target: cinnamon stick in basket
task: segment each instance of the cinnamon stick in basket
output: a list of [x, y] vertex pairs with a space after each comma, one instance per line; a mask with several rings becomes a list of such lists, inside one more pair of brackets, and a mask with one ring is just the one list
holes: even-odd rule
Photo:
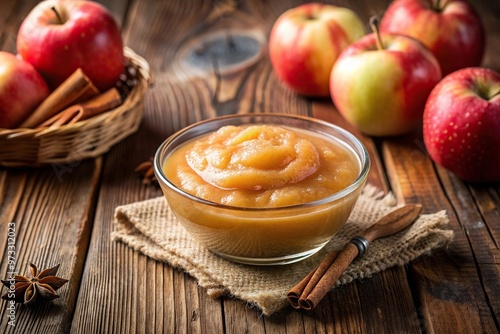
[[309, 273], [305, 278], [289, 291], [287, 298], [293, 308], [299, 309], [310, 310], [314, 308], [328, 292], [345, 270], [352, 262], [355, 258], [364, 254], [368, 248], [370, 242], [399, 232], [413, 223], [420, 213], [422, 206], [418, 204], [413, 205], [407, 205], [393, 211], [380, 219], [368, 229], [363, 232], [361, 236], [354, 237], [341, 251], [335, 250], [330, 253], [321, 263], [318, 267]]
[[104, 112], [114, 108], [122, 103], [121, 96], [116, 88], [112, 88], [107, 91], [81, 103], [72, 105], [55, 115], [38, 126], [39, 127], [47, 127], [54, 128], [62, 125], [75, 123], [98, 115]]
[[91, 81], [84, 73], [81, 69], [78, 69], [46, 98], [30, 116], [30, 117], [23, 122], [20, 127], [23, 128], [34, 128], [67, 107], [80, 101], [86, 100], [100, 93]]

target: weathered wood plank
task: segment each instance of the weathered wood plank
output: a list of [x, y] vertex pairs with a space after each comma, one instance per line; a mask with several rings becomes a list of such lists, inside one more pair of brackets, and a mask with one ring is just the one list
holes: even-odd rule
[[[169, 282], [169, 271], [147, 270], [156, 266], [156, 262], [143, 256], [120, 243], [115, 243], [110, 240], [111, 226], [114, 210], [116, 206], [159, 195], [159, 190], [153, 187], [144, 187], [140, 179], [133, 171], [134, 167], [142, 160], [146, 160], [147, 156], [136, 156], [133, 152], [140, 152], [148, 154], [147, 147], [141, 148], [135, 134], [116, 146], [107, 156], [96, 214], [95, 223], [85, 268], [72, 327], [72, 332], [131, 332], [149, 329], [158, 321], [155, 311], [149, 314], [143, 310], [152, 311], [151, 304], [157, 297], [159, 303], [163, 306], [165, 293], [173, 290], [173, 285], [162, 285]], [[155, 299], [150, 301], [148, 297], [153, 290]], [[156, 285], [159, 279], [164, 277], [167, 273], [167, 279], [161, 280], [161, 284]]]
[[500, 199], [494, 187], [485, 185], [473, 185], [467, 184], [460, 180], [455, 176], [442, 168], [438, 168], [438, 174], [447, 196], [457, 213], [457, 216], [470, 244], [477, 267], [479, 278], [484, 289], [486, 297], [486, 301], [498, 323], [500, 319], [500, 291], [498, 283], [498, 277], [500, 277], [500, 217], [499, 213]]
[[457, 213], [458, 218], [465, 233], [471, 245], [475, 260], [479, 265], [484, 264], [500, 264], [500, 251], [499, 247], [500, 237], [500, 216], [498, 210], [499, 203], [498, 198], [491, 197], [495, 192], [492, 187], [484, 185], [471, 185], [464, 182], [442, 168], [438, 168], [438, 175], [448, 198], [454, 209]]
[[242, 305], [241, 301], [229, 299], [223, 299], [225, 331], [227, 333], [265, 333], [266, 331], [271, 332], [263, 316], [261, 316], [259, 311], [255, 310], [251, 310]]
[[[37, 328], [39, 333], [51, 333], [65, 331], [69, 326], [79, 287], [81, 274], [88, 246], [92, 225], [97, 186], [101, 169], [101, 159], [88, 161], [65, 167], [68, 173], [60, 174], [59, 166], [20, 171], [2, 171], [0, 174], [10, 174], [14, 177], [2, 181], [2, 188], [7, 190], [0, 207], [10, 221], [15, 223], [16, 252], [15, 257], [15, 270], [20, 273], [24, 273], [29, 262], [33, 262], [43, 269], [60, 263], [59, 276], [70, 279], [69, 283], [60, 290], [61, 298], [34, 308], [20, 306], [16, 307], [16, 328], [7, 324], [6, 310], [7, 302], [3, 300], [0, 303], [1, 316], [0, 323], [0, 332], [32, 332], [33, 328]], [[2, 279], [8, 271], [6, 254], [2, 254], [1, 263]], [[2, 219], [0, 226], [3, 231], [7, 231], [7, 223]]]
[[392, 141], [388, 140], [383, 143], [383, 148], [385, 163], [393, 187], [398, 193], [398, 197], [403, 199], [410, 203], [417, 202], [423, 204], [423, 211], [427, 213], [445, 209], [450, 217], [449, 227], [455, 232], [455, 238], [447, 250], [435, 252], [432, 257], [424, 257], [414, 262], [411, 267], [421, 306], [419, 311], [423, 317], [425, 329], [434, 332], [493, 332], [496, 328], [480, 279], [468, 240], [452, 207], [442, 190], [433, 165], [428, 156], [420, 150], [418, 144], [421, 140], [408, 138], [405, 140]]
[[[0, 229], [1, 233], [0, 246], [0, 271], [2, 279], [12, 276], [12, 272], [17, 269], [18, 263], [18, 243], [20, 225], [15, 220], [19, 211], [23, 210], [22, 200], [27, 178], [24, 173], [18, 173], [6, 170], [0, 170]], [[16, 314], [12, 314], [12, 319], [10, 314], [17, 311], [11, 311], [12, 306], [3, 300], [0, 303], [0, 329], [6, 332], [9, 328], [14, 329], [8, 324], [10, 320], [15, 320]], [[6, 291], [2, 283], [0, 295], [3, 295]]]
[[[0, 171], [0, 211], [2, 214], [0, 219], [1, 229], [3, 231], [7, 231], [7, 224], [12, 222], [18, 210], [25, 186], [26, 180], [26, 175], [23, 173], [18, 173], [4, 169]], [[7, 240], [0, 240], [0, 255], [4, 255], [5, 247]]]

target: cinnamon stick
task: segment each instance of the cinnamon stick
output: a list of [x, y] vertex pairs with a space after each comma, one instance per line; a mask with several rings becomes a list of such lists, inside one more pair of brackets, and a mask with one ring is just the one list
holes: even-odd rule
[[32, 128], [36, 127], [62, 110], [73, 104], [86, 100], [94, 96], [99, 94], [99, 91], [81, 69], [78, 69], [48, 96], [28, 118], [21, 124], [20, 128]]
[[313, 270], [288, 292], [287, 297], [287, 298], [289, 302], [293, 308], [300, 309], [299, 300], [303, 290], [304, 290], [307, 285], [317, 270], [318, 270], [319, 266]]
[[338, 255], [334, 261], [335, 265], [330, 265], [314, 287], [307, 294], [304, 292], [299, 299], [299, 308], [306, 310], [311, 310], [321, 301], [341, 275], [350, 264], [358, 255], [359, 252], [357, 247], [353, 243], [348, 243], [342, 251]]
[[121, 96], [116, 88], [112, 88], [102, 94], [98, 95], [87, 101], [70, 106], [41, 124], [37, 127], [49, 127], [54, 128], [66, 124], [72, 124], [96, 116], [121, 104]]
[[330, 253], [320, 264], [320, 265], [313, 270], [300, 282], [288, 292], [287, 297], [288, 300], [292, 306], [297, 309], [301, 308], [299, 303], [299, 299], [303, 297], [308, 295], [316, 286], [321, 279], [325, 274], [333, 262], [337, 257], [341, 250], [335, 250]]
[[418, 204], [407, 205], [393, 211], [380, 219], [374, 224], [363, 232], [362, 236], [354, 237], [340, 252], [337, 250], [332, 251], [320, 264], [317, 268], [310, 272], [305, 278], [289, 291], [287, 298], [293, 308], [299, 309], [310, 310], [314, 308], [328, 292], [345, 270], [357, 256], [362, 256], [367, 249], [370, 243], [376, 239], [392, 235], [399, 232], [413, 223], [420, 213], [422, 206]]

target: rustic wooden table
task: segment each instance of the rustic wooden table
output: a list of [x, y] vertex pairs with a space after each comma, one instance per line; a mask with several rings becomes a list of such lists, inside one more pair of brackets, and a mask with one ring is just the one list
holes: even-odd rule
[[[387, 333], [494, 333], [500, 330], [500, 187], [496, 184], [478, 186], [465, 183], [430, 161], [419, 134], [402, 138], [374, 139], [361, 135], [345, 124], [335, 110], [330, 100], [308, 99], [299, 96], [282, 86], [273, 73], [265, 47], [270, 28], [279, 14], [301, 2], [292, 0], [268, 1], [204, 1], [102, 0], [122, 25], [125, 43], [149, 61], [155, 77], [155, 84], [146, 95], [144, 119], [138, 132], [115, 146], [102, 157], [66, 165], [37, 168], [0, 169], [0, 276], [5, 278], [8, 271], [7, 230], [14, 223], [16, 232], [15, 268], [23, 273], [29, 261], [42, 265], [61, 264], [59, 276], [72, 279], [60, 290], [61, 298], [36, 308], [18, 306], [15, 311], [16, 327], [8, 326], [7, 302], [0, 301], [0, 331], [6, 333], [127, 333], [178, 332], [219, 333], [313, 333]], [[134, 172], [135, 167], [154, 153], [160, 142], [175, 131], [196, 121], [223, 114], [270, 111], [311, 116], [337, 123], [356, 133], [368, 147], [373, 161], [369, 182], [385, 191], [393, 191], [400, 201], [423, 203], [425, 213], [446, 209], [456, 237], [449, 248], [420, 258], [405, 267], [393, 268], [371, 278], [340, 288], [329, 294], [313, 312], [303, 313], [288, 309], [268, 318], [239, 301], [228, 298], [213, 300], [187, 274], [152, 260], [109, 238], [115, 206], [160, 196], [157, 186], [145, 186]], [[239, 30], [250, 32], [263, 48], [256, 62], [250, 61], [232, 72], [219, 63], [191, 65], [186, 62], [189, 49], [214, 32], [237, 35]], [[14, 52], [17, 30], [23, 18], [39, 0], [1, 0], [0, 5], [0, 49]], [[500, 71], [500, 5], [499, 1], [477, 0], [474, 4], [486, 25], [488, 46], [483, 65]], [[371, 15], [382, 14], [389, 0], [339, 1], [333, 3], [354, 9], [366, 22]], [[212, 51], [198, 50], [197, 55]]]

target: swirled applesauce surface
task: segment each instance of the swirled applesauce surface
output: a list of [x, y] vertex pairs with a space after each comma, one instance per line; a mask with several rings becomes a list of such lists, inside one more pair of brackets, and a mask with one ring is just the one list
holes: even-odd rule
[[190, 194], [209, 201], [226, 205], [256, 208], [289, 206], [318, 200], [338, 192], [353, 183], [360, 173], [360, 164], [353, 152], [339, 142], [329, 137], [301, 129], [271, 125], [243, 125], [239, 126], [225, 126], [214, 132], [183, 144], [168, 156], [164, 165], [164, 173], [171, 182], [179, 188]]

